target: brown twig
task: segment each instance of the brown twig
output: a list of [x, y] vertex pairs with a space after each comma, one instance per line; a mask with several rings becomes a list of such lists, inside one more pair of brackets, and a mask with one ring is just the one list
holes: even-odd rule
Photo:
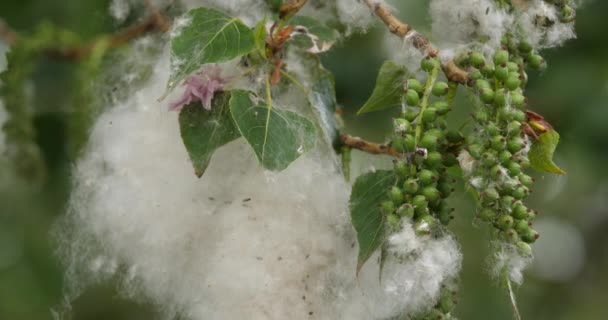
[[358, 137], [354, 137], [350, 135], [346, 134], [342, 134], [340, 137], [342, 144], [351, 148], [363, 151], [367, 153], [374, 154], [383, 154], [399, 158], [405, 158], [409, 155], [406, 153], [402, 153], [398, 152], [388, 144], [380, 144], [367, 141], [362, 139]]
[[[157, 30], [165, 32], [169, 29], [167, 20], [159, 14], [161, 13], [153, 13], [140, 23], [130, 27], [125, 30], [110, 37], [109, 44], [109, 48], [115, 48], [123, 45], [133, 39]], [[96, 45], [98, 40], [93, 40], [93, 41], [82, 46], [62, 49], [57, 49], [53, 48], [45, 51], [50, 56], [58, 59], [73, 60], [77, 60], [88, 56], [92, 52]]]
[[[364, 0], [367, 5], [384, 23], [388, 28], [390, 32], [401, 38], [412, 37], [412, 42], [414, 47], [424, 52], [426, 56], [434, 57], [438, 55], [439, 51], [432, 45], [428, 39], [421, 34], [417, 32], [409, 25], [403, 22], [393, 15], [391, 11], [385, 5], [374, 0]], [[468, 83], [468, 73], [457, 66], [452, 59], [443, 63], [442, 68], [448, 80], [464, 84]]]

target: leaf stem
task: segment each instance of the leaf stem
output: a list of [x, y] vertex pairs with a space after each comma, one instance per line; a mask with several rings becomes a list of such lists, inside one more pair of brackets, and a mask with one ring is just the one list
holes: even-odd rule
[[502, 274], [507, 290], [507, 292], [509, 296], [511, 307], [512, 307], [514, 320], [520, 320], [522, 319], [519, 311], [517, 305], [515, 294], [513, 290], [511, 281], [507, 272], [503, 270], [503, 276]]
[[430, 73], [428, 77], [425, 85], [425, 89], [420, 106], [420, 110], [417, 117], [417, 121], [415, 135], [415, 144], [417, 147], [421, 137], [423, 127], [423, 121], [422, 117], [424, 112], [428, 106], [429, 98], [434, 84], [436, 80], [438, 75], [439, 68], [437, 65]]

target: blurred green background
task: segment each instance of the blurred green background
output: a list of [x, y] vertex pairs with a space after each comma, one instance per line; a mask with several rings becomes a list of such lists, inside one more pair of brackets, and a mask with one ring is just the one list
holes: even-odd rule
[[[529, 203], [541, 213], [536, 225], [542, 236], [535, 246], [536, 262], [526, 273], [525, 285], [517, 290], [523, 319], [606, 319], [608, 314], [608, 150], [608, 43], [606, 40], [608, 1], [588, 1], [579, 12], [576, 26], [578, 39], [569, 41], [563, 47], [543, 52], [550, 66], [543, 74], [531, 74], [528, 91], [531, 109], [544, 115], [561, 134], [562, 140], [556, 154], [556, 162], [570, 174], [563, 176], [536, 175], [537, 183]], [[47, 182], [43, 186], [35, 187], [2, 173], [0, 189], [0, 320], [32, 320], [52, 318], [51, 308], [62, 303], [63, 270], [54, 253], [55, 246], [48, 232], [56, 219], [64, 212], [69, 194], [69, 172], [71, 164], [66, 145], [65, 92], [69, 90], [69, 66], [64, 62], [45, 60], [35, 74], [34, 83], [39, 90], [35, 101], [37, 137], [50, 170]], [[391, 129], [391, 111], [356, 117], [354, 113], [372, 91], [377, 70], [386, 56], [380, 49], [385, 30], [379, 26], [366, 35], [354, 36], [323, 58], [326, 66], [335, 73], [338, 99], [345, 109], [346, 131], [372, 140], [383, 141]], [[461, 287], [456, 315], [461, 319], [511, 319], [511, 312], [505, 292], [487, 275], [488, 247], [483, 227], [473, 227], [471, 221], [474, 211], [471, 201], [464, 196], [452, 200], [458, 215], [452, 227], [461, 242], [464, 256]], [[108, 15], [109, 0], [20, 0], [2, 0], [0, 4], [0, 17], [19, 32], [31, 32], [41, 21], [50, 21], [59, 26], [73, 30], [86, 39], [121, 28]], [[113, 284], [91, 288], [73, 303], [72, 319], [155, 319], [156, 315], [150, 306], [135, 303], [119, 296]], [[400, 16], [423, 32], [430, 29], [426, 9], [427, 1], [419, 0], [400, 5]], [[451, 123], [460, 124], [471, 110], [461, 91]]]

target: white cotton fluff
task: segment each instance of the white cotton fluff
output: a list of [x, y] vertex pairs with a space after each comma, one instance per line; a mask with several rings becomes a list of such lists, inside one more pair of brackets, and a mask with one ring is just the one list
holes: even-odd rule
[[[366, 32], [376, 20], [374, 14], [367, 5], [364, 0], [336, 0], [336, 8], [340, 22], [347, 28], [346, 34], [348, 35], [354, 32]], [[377, 0], [373, 0], [372, 3], [376, 5], [383, 4], [385, 1]]]
[[491, 257], [489, 262], [491, 274], [495, 279], [501, 279], [503, 272], [506, 272], [512, 282], [521, 285], [524, 279], [523, 274], [524, 270], [530, 265], [533, 260], [533, 256], [523, 256], [519, 251], [515, 245], [497, 241], [492, 244], [494, 255]]
[[387, 264], [382, 285], [378, 284], [378, 263], [370, 259], [357, 280], [355, 273], [357, 250], [355, 235], [350, 223], [347, 203], [350, 189], [339, 171], [335, 156], [327, 153], [320, 138], [316, 149], [303, 156], [281, 173], [268, 172], [261, 168], [249, 146], [241, 138], [217, 150], [202, 180], [195, 177], [179, 135], [177, 114], [167, 111], [166, 103], [157, 102], [158, 95], [163, 92], [169, 71], [168, 49], [156, 66], [153, 78], [127, 100], [110, 107], [95, 123], [86, 152], [73, 170], [74, 187], [67, 214], [58, 225], [56, 232], [60, 239], [60, 252], [67, 264], [67, 301], [74, 299], [91, 283], [117, 276], [121, 279], [121, 291], [128, 296], [153, 303], [167, 319], [177, 315], [187, 319], [380, 319], [397, 311], [410, 313], [433, 306], [440, 282], [455, 275], [459, 268], [460, 254], [451, 236], [438, 240], [414, 238], [410, 226], [390, 240], [392, 251], [415, 253], [412, 259], [398, 265]]
[[246, 25], [253, 26], [260, 21], [265, 17], [271, 18], [272, 14], [266, 0], [181, 0], [188, 8], [195, 8], [204, 6], [214, 8], [222, 11], [231, 16], [239, 17]]
[[131, 11], [131, 4], [129, 0], [113, 0], [110, 4], [109, 9], [110, 14], [117, 22], [121, 23], [125, 21]]
[[[541, 0], [534, 0], [529, 2], [527, 9], [520, 13], [517, 22], [519, 28], [514, 31], [522, 33], [521, 36], [525, 37], [531, 44], [539, 49], [546, 48], [550, 48], [562, 45], [566, 41], [576, 37], [573, 23], [561, 23], [559, 17], [559, 10], [556, 6], [550, 5]], [[538, 24], [539, 17], [543, 17], [551, 21], [550, 26], [543, 26]]]
[[441, 48], [445, 47], [449, 48], [465, 45], [469, 46], [474, 42], [479, 43], [480, 38], [486, 38], [483, 47], [495, 48], [499, 47], [502, 36], [512, 27], [514, 18], [502, 9], [497, 8], [493, 0], [431, 0], [430, 5], [430, 13], [432, 20], [432, 30], [434, 38], [438, 40], [436, 44]]

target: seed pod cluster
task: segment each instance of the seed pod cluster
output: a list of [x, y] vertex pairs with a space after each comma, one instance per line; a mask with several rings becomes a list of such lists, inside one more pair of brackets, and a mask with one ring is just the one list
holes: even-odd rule
[[398, 178], [397, 183], [388, 190], [388, 199], [380, 205], [386, 214], [389, 226], [399, 228], [401, 218], [414, 220], [416, 233], [429, 234], [440, 224], [447, 225], [453, 218], [453, 209], [449, 207], [445, 200], [453, 191], [454, 180], [447, 175], [446, 167], [457, 164], [455, 157], [446, 155], [450, 144], [464, 138], [458, 134], [448, 132], [445, 118], [451, 107], [445, 98], [449, 91], [448, 83], [435, 80], [440, 61], [433, 59], [422, 59], [422, 69], [430, 73], [425, 85], [416, 79], [406, 80], [404, 99], [405, 104], [402, 112], [398, 118], [394, 119], [394, 136], [390, 144], [396, 151], [404, 154], [404, 159], [395, 161], [394, 170]]
[[445, 286], [443, 286], [440, 295], [439, 299], [437, 303], [431, 310], [420, 316], [415, 317], [416, 320], [444, 320], [453, 319], [451, 313], [458, 301], [455, 299], [457, 292], [452, 290]]
[[503, 49], [496, 51], [490, 63], [479, 53], [471, 53], [468, 60], [471, 71], [471, 86], [479, 99], [472, 116], [475, 124], [474, 129], [467, 138], [466, 152], [461, 153], [460, 158], [462, 167], [464, 163], [469, 164], [470, 172], [466, 172], [469, 178], [469, 184], [477, 192], [479, 205], [477, 217], [491, 225], [500, 239], [517, 245], [523, 253], [529, 254], [529, 244], [534, 242], [540, 235], [531, 227], [536, 213], [524, 205], [523, 201], [530, 193], [533, 179], [523, 171], [531, 165], [527, 154], [531, 141], [522, 131], [522, 126], [526, 125], [527, 120], [525, 111], [527, 102], [522, 90], [528, 78], [525, 72], [526, 67], [537, 68], [542, 57], [537, 59], [530, 45], [523, 41], [516, 43], [512, 37], [506, 37], [503, 41]]

